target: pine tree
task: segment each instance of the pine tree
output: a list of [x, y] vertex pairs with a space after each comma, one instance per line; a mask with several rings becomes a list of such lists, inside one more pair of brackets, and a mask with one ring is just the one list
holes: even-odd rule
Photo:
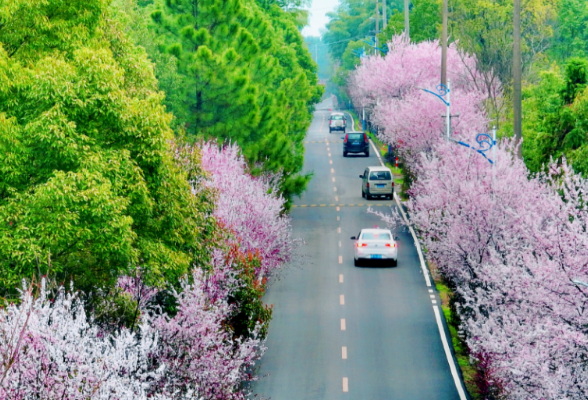
[[288, 199], [304, 190], [308, 177], [300, 175], [303, 162], [303, 139], [311, 120], [312, 105], [320, 99], [322, 92], [317, 86], [316, 67], [303, 43], [302, 37], [295, 24], [281, 8], [271, 5], [264, 10], [251, 0], [160, 0], [151, 15], [157, 26], [160, 44], [157, 50], [174, 56], [181, 83], [173, 88], [163, 86], [170, 109], [193, 140], [214, 138], [239, 144], [255, 175], [264, 172], [283, 172], [282, 192]]

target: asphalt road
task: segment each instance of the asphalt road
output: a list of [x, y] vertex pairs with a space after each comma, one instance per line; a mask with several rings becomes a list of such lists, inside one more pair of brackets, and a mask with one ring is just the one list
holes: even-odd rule
[[[252, 390], [262, 398], [278, 400], [335, 399], [356, 399], [375, 400], [384, 399], [427, 400], [460, 399], [443, 346], [432, 303], [439, 300], [436, 291], [427, 288], [412, 236], [404, 227], [398, 230], [399, 255], [398, 266], [394, 268], [368, 267], [353, 267], [353, 242], [349, 239], [365, 227], [385, 226], [378, 217], [366, 212], [368, 201], [361, 198], [361, 181], [358, 177], [367, 165], [380, 165], [372, 147], [369, 158], [360, 155], [343, 158], [340, 133], [328, 133], [328, 110], [331, 100], [319, 104], [306, 139], [305, 171], [315, 173], [307, 190], [295, 203], [291, 213], [295, 235], [307, 241], [302, 251], [308, 259], [306, 264], [288, 266], [280, 279], [271, 284], [264, 298], [265, 302], [274, 306], [274, 317], [270, 325], [266, 353], [260, 363], [259, 379]], [[392, 200], [369, 200], [374, 209], [387, 211], [396, 206]]]

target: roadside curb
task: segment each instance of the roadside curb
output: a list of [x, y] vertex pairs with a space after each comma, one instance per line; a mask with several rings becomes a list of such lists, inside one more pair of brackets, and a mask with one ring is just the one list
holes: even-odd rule
[[[470, 398], [466, 393], [462, 374], [457, 361], [453, 345], [449, 345], [452, 341], [448, 331], [447, 321], [437, 305], [433, 305], [433, 308], [442, 343], [450, 369], [460, 400], [467, 400]], [[414, 243], [417, 250], [426, 284], [428, 288], [432, 288], [430, 273], [424, 259], [421, 245], [414, 229], [410, 224], [406, 213], [403, 206], [399, 200], [399, 196], [395, 194], [394, 198], [403, 218], [409, 229], [414, 240]], [[377, 148], [370, 137], [369, 141], [382, 166], [386, 166], [383, 161]]]

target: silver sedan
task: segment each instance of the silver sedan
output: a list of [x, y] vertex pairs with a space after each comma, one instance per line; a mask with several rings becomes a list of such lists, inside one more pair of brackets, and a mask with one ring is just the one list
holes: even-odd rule
[[354, 248], [355, 253], [354, 260], [355, 266], [359, 266], [362, 261], [373, 260], [385, 260], [393, 266], [397, 266], [397, 244], [391, 231], [387, 229], [362, 229], [357, 237], [351, 237], [351, 239], [355, 241]]

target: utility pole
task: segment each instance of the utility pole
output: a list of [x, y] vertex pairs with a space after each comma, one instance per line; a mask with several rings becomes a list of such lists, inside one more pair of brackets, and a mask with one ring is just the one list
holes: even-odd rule
[[520, 22], [521, 6], [520, 0], [514, 0], [513, 34], [513, 99], [514, 133], [515, 141], [518, 143], [519, 147], [517, 154], [520, 158], [522, 157], [521, 146], [520, 148], [522, 137], [522, 97], [521, 93], [522, 79], [521, 43], [521, 26]]
[[409, 13], [409, 0], [404, 0], [404, 31], [407, 38], [410, 38], [410, 32]]
[[[378, 44], [379, 23], [379, 7], [378, 0], [376, 0], [375, 5], [376, 3], [376, 7], [375, 9], [376, 13], [375, 18], [375, 44], [376, 48], [379, 47]], [[375, 49], [375, 54], [377, 54], [377, 49]]]
[[383, 0], [382, 6], [383, 8], [383, 30], [385, 30], [387, 26], [387, 0]]
[[443, 0], [442, 21], [442, 33], [441, 44], [442, 48], [441, 73], [441, 84], [447, 85], [447, 35], [448, 13], [448, 0]]

